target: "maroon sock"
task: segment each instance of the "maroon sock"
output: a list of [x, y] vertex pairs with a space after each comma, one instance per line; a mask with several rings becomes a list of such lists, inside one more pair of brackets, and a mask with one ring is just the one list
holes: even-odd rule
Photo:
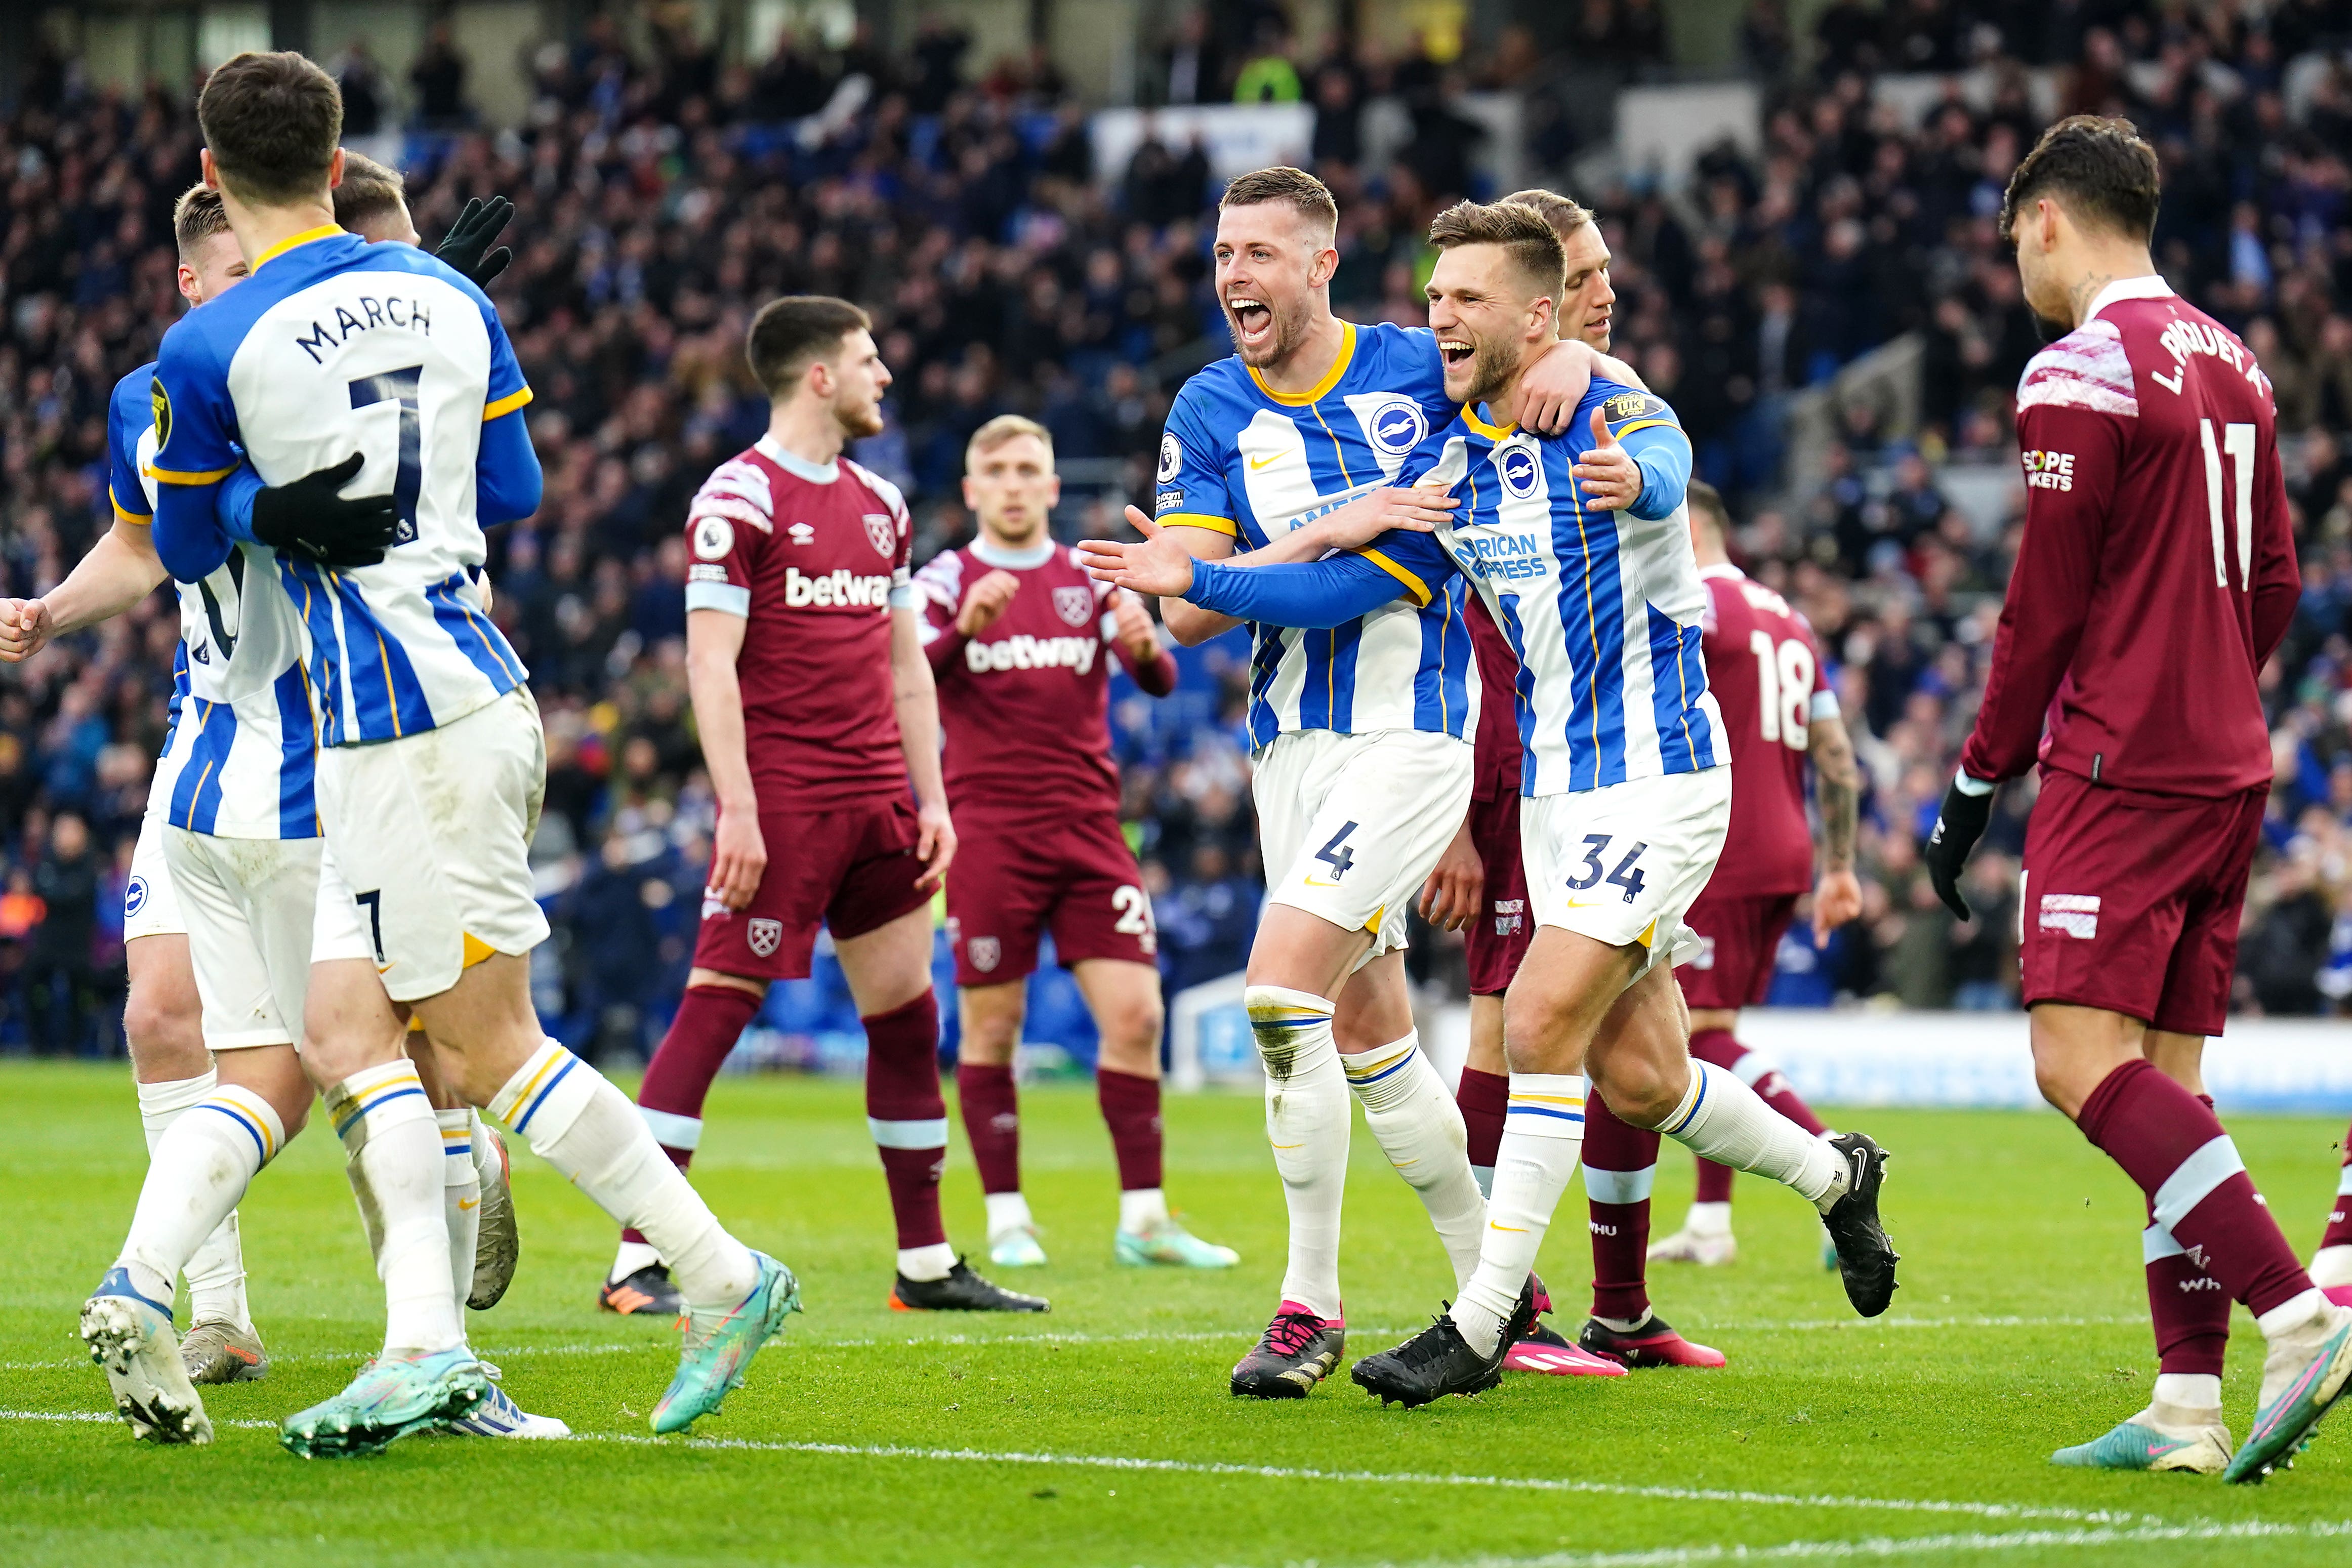
[[[668, 1158], [681, 1170], [688, 1169], [699, 1139], [701, 1114], [709, 1085], [762, 1003], [762, 995], [733, 986], [696, 986], [686, 991], [672, 1024], [646, 1068], [637, 1102]], [[623, 1232], [624, 1241], [642, 1243], [645, 1237], [632, 1227]]]
[[963, 1061], [957, 1066], [956, 1078], [961, 1116], [985, 1194], [1011, 1193], [1020, 1191], [1019, 1122], [1013, 1069], [1009, 1066]]
[[2344, 1179], [2339, 1179], [2339, 1187], [2321, 1245], [2325, 1247], [2352, 1245], [2352, 1131], [2347, 1131], [2345, 1142]]
[[2116, 1160], [2148, 1196], [2154, 1218], [2228, 1294], [2259, 1315], [2311, 1289], [2310, 1281], [2250, 1179], [2215, 1114], [2205, 1103], [2143, 1058], [2118, 1066], [2092, 1091], [2075, 1120], [2087, 1139]]
[[1589, 1204], [1593, 1267], [1593, 1316], [1639, 1322], [1649, 1312], [1645, 1272], [1653, 1183], [1660, 1140], [1656, 1131], [1633, 1127], [1615, 1116], [1597, 1094], [1588, 1092], [1582, 1155]]
[[1098, 1102], [1112, 1141], [1122, 1191], [1157, 1189], [1162, 1185], [1163, 1130], [1160, 1079], [1105, 1068], [1097, 1068]]
[[866, 1108], [888, 1186], [897, 1230], [897, 1247], [902, 1250], [943, 1243], [946, 1239], [938, 1192], [945, 1159], [946, 1125], [938, 1062], [939, 1016], [934, 994], [927, 990], [895, 1010], [862, 1019], [867, 1036]]
[[1507, 1109], [1509, 1078], [1465, 1067], [1462, 1070], [1457, 1089], [1457, 1106], [1463, 1117], [1467, 1133], [1468, 1162], [1474, 1168], [1490, 1173], [1495, 1165]]
[[[2147, 1282], [2160, 1373], [2221, 1375], [2223, 1371], [2232, 1304], [2227, 1291], [2183, 1252], [2179, 1243], [2155, 1221], [2151, 1208], [2143, 1244]], [[2197, 1097], [2210, 1110], [2213, 1104], [2210, 1096]]]

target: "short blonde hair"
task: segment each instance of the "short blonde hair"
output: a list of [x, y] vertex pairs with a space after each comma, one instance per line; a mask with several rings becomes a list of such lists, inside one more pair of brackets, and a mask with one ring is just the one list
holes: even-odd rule
[[1529, 205], [1507, 201], [1485, 205], [1465, 201], [1440, 212], [1429, 229], [1428, 243], [1442, 250], [1472, 244], [1501, 247], [1527, 279], [1537, 285], [1540, 293], [1556, 300], [1563, 293], [1566, 269], [1565, 254], [1559, 237], [1543, 213]]
[[1045, 446], [1050, 464], [1053, 455], [1053, 441], [1049, 431], [1038, 422], [1016, 414], [1006, 414], [991, 418], [972, 434], [967, 445], [966, 462], [968, 470], [980, 456], [1020, 437], [1034, 437]]
[[354, 229], [374, 219], [387, 216], [404, 205], [404, 179], [400, 173], [358, 153], [346, 149], [343, 178], [332, 192], [336, 223], [347, 229]]
[[175, 201], [173, 215], [176, 247], [181, 259], [191, 261], [201, 244], [215, 235], [228, 232], [228, 224], [219, 193], [200, 183], [183, 193]]
[[1511, 194], [1499, 199], [1533, 207], [1545, 217], [1563, 242], [1594, 219], [1591, 212], [1571, 199], [1545, 188], [1530, 188]]
[[1313, 174], [1285, 164], [1245, 173], [1229, 184], [1219, 203], [1220, 211], [1276, 202], [1287, 205], [1328, 239], [1336, 234], [1338, 213], [1336, 200], [1327, 185]]

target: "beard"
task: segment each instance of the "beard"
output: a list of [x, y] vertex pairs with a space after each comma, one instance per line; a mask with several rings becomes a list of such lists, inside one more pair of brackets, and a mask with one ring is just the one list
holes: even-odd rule
[[1475, 343], [1469, 371], [1469, 384], [1459, 400], [1466, 405], [1476, 405], [1489, 402], [1507, 386], [1519, 368], [1519, 360], [1512, 345], [1500, 342], [1481, 341]]
[[868, 438], [882, 434], [886, 426], [879, 400], [854, 399], [836, 400], [833, 412], [846, 439]]
[[1246, 366], [1261, 369], [1282, 363], [1298, 346], [1307, 334], [1310, 314], [1304, 300], [1280, 311], [1269, 304], [1266, 308], [1269, 313], [1272, 330], [1263, 343], [1255, 347], [1244, 344], [1231, 309], [1227, 307], [1225, 314], [1237, 353]]

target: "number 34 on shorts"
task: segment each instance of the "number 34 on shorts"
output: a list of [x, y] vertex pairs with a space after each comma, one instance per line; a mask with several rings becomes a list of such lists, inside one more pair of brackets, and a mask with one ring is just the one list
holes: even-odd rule
[[1583, 860], [1580, 868], [1565, 881], [1565, 888], [1580, 894], [1601, 885], [1622, 889], [1622, 902], [1633, 905], [1643, 890], [1645, 879], [1638, 863], [1649, 846], [1646, 842], [1634, 841], [1611, 868], [1604, 870], [1614, 852], [1618, 836], [1599, 833], [1583, 836]]
[[1570, 930], [1612, 945], [1650, 944], [1660, 933], [1672, 934], [1711, 876], [1728, 828], [1730, 801], [1728, 767], [1625, 782], [1595, 790], [1530, 797], [1522, 802], [1521, 837], [1534, 922]]

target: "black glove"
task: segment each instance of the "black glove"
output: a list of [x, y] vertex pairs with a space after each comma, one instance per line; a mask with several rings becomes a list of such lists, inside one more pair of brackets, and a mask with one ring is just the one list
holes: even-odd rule
[[488, 198], [470, 198], [453, 227], [435, 252], [436, 258], [467, 277], [483, 289], [513, 261], [513, 251], [509, 247], [489, 248], [509, 221], [515, 209], [511, 202], [499, 195]]
[[1986, 828], [1993, 801], [1993, 792], [1972, 795], [1960, 790], [1957, 778], [1948, 792], [1922, 856], [1936, 893], [1960, 921], [1971, 921], [1973, 914], [1958, 885], [1968, 858]]
[[261, 489], [252, 502], [252, 527], [255, 537], [280, 552], [301, 556], [338, 570], [379, 564], [397, 534], [400, 520], [393, 494], [344, 499], [338, 493], [362, 468], [364, 455], [356, 452], [344, 461], [282, 486]]

